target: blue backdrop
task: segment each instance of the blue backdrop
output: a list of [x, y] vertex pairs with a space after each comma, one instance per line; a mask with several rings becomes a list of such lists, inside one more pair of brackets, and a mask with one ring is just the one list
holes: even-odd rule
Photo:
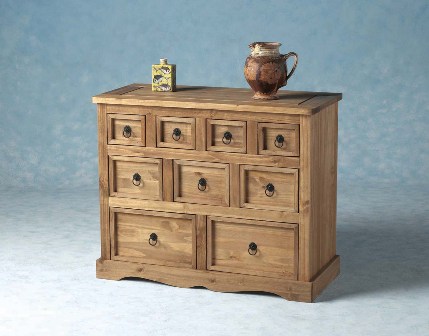
[[429, 93], [429, 16], [428, 1], [266, 1], [31, 1], [1, 0], [0, 9], [0, 188], [97, 188], [96, 107], [90, 103], [91, 96], [133, 82], [150, 82], [150, 65], [165, 57], [178, 66], [178, 84], [247, 87], [242, 71], [244, 61], [249, 52], [247, 45], [253, 41], [278, 41], [283, 43], [281, 52], [296, 51], [300, 58], [298, 68], [288, 85], [288, 89], [344, 92], [343, 100], [340, 104], [339, 143], [339, 183], [383, 183], [409, 185], [428, 184], [429, 158]]

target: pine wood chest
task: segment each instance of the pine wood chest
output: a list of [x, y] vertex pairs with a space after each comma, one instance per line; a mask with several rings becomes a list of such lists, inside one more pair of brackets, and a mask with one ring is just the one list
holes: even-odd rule
[[153, 93], [150, 84], [132, 84], [94, 97], [98, 111], [98, 129], [101, 247], [101, 256], [96, 262], [97, 278], [120, 280], [127, 277], [140, 277], [180, 287], [202, 286], [217, 291], [262, 291], [274, 293], [290, 300], [312, 302], [339, 273], [340, 259], [336, 252], [336, 213], [338, 102], [343, 95], [331, 93], [279, 91], [279, 101], [253, 101], [250, 89], [178, 86], [177, 92]]

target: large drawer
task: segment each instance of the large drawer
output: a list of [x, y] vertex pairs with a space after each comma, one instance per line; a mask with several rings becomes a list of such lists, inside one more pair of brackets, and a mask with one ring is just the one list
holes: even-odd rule
[[207, 264], [209, 270], [236, 273], [274, 277], [282, 277], [290, 279], [297, 279], [298, 255], [298, 224], [292, 224], [214, 217], [209, 216], [207, 220], [207, 256], [208, 260]]
[[229, 165], [221, 163], [202, 162], [196, 161], [174, 160], [173, 166], [174, 172], [174, 201], [192, 203], [215, 205], [225, 206], [229, 206]]
[[133, 261], [151, 264], [172, 266], [190, 268], [196, 268], [196, 241], [195, 216], [191, 215], [127, 209], [111, 208], [110, 214], [111, 254], [113, 260]]
[[137, 198], [155, 200], [162, 200], [162, 159], [133, 157], [111, 156], [109, 158], [109, 179], [110, 183], [109, 187], [111, 196], [115, 196]]
[[283, 168], [259, 166], [247, 165], [240, 165], [240, 206], [247, 208], [255, 208], [282, 211], [298, 212], [298, 169]]

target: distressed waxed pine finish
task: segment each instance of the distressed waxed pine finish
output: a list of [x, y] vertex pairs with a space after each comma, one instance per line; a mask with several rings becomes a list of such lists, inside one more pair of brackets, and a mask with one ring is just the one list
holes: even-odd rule
[[264, 291], [274, 293], [290, 300], [312, 302], [339, 273], [339, 258], [336, 254], [336, 216], [338, 104], [342, 94], [307, 92], [278, 91], [279, 100], [254, 102], [251, 90], [207, 87], [178, 87], [176, 92], [151, 92], [151, 85], [132, 84], [94, 97], [93, 102], [98, 104], [99, 171], [100, 193], [101, 255], [97, 262], [97, 277], [117, 280], [128, 277], [140, 277], [181, 287], [203, 286], [216, 291]]

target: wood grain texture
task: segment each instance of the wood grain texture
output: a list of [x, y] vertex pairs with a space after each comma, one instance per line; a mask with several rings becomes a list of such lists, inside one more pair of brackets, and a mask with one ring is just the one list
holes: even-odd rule
[[177, 202], [164, 202], [132, 198], [116, 197], [109, 197], [109, 205], [112, 207], [118, 207], [138, 209], [145, 209], [157, 211], [167, 211], [191, 214], [209, 215], [218, 216], [225, 216], [235, 218], [240, 218], [261, 220], [294, 223], [299, 223], [300, 216], [298, 213], [261, 209], [250, 209], [208, 205], [204, 204], [197, 204]]
[[[256, 166], [250, 165], [240, 165], [240, 206], [247, 208], [254, 208], [284, 211], [298, 212], [298, 200], [299, 196], [298, 187], [298, 169]], [[271, 197], [267, 196], [266, 192], [266, 186], [271, 183], [275, 189]]]
[[[120, 114], [129, 115], [145, 115], [151, 112], [151, 109], [147, 107], [143, 106], [123, 105], [106, 105], [106, 113], [111, 114], [115, 114], [122, 115]], [[298, 117], [299, 120], [299, 116], [294, 116]]]
[[[209, 216], [207, 222], [207, 233], [208, 269], [216, 271], [256, 275], [270, 277], [280, 277], [296, 280], [298, 263], [298, 233], [297, 224], [292, 224], [256, 221]], [[249, 254], [249, 244], [253, 242], [257, 245], [256, 252], [251, 251], [254, 255]]]
[[207, 227], [206, 222], [207, 216], [203, 215], [196, 215], [196, 251], [197, 269], [203, 270], [207, 270]]
[[[109, 158], [109, 178], [110, 196], [131, 197], [136, 197], [144, 199], [162, 200], [163, 191], [162, 182], [162, 160], [160, 159], [133, 157], [111, 156]], [[134, 174], [139, 174], [142, 179], [139, 183], [133, 179]]]
[[[207, 119], [207, 150], [228, 152], [245, 153], [247, 148], [246, 143], [246, 122], [240, 121], [223, 120], [211, 119]], [[228, 140], [224, 138], [225, 132], [229, 132], [232, 136], [232, 138]]]
[[[126, 145], [145, 146], [145, 116], [131, 115], [111, 114], [107, 114], [108, 122], [108, 144], [113, 145], [119, 144], [120, 145]], [[131, 134], [124, 133], [125, 126], [131, 127]]]
[[99, 259], [96, 264], [97, 268], [97, 277], [102, 279], [119, 280], [128, 277], [137, 277], [168, 284], [173, 286], [186, 288], [202, 286], [214, 291], [231, 292], [238, 292], [247, 291], [258, 292], [262, 291], [272, 293], [280, 296], [288, 300], [307, 302], [312, 302], [312, 283], [291, 280], [280, 278], [270, 278], [258, 276], [239, 274], [198, 270], [184, 268], [160, 266], [154, 265], [120, 261], [104, 260]]
[[[195, 216], [169, 213], [138, 210], [111, 208], [111, 220], [110, 227], [112, 247], [111, 254], [113, 260], [118, 260], [139, 262], [151, 264], [181, 267], [196, 268], [196, 237]], [[158, 236], [156, 240], [150, 240], [150, 235], [154, 233]]]
[[144, 85], [142, 84], [130, 84], [125, 86], [106, 92], [106, 94], [110, 94], [121, 95], [127, 93], [129, 93], [134, 90], [137, 90], [144, 87]]
[[337, 179], [337, 147], [338, 117], [337, 106], [333, 105], [311, 117], [302, 117], [301, 126], [303, 131], [301, 135], [302, 153], [301, 158], [300, 183], [300, 280], [308, 281], [336, 255], [336, 201]]
[[163, 148], [137, 147], [114, 145], [115, 146], [108, 145], [108, 151], [109, 155], [129, 156], [140, 156], [157, 158], [172, 159], [195, 160], [199, 160], [207, 162], [224, 163], [247, 164], [278, 167], [300, 168], [300, 158], [296, 157], [271, 156], [255, 155], [249, 155], [237, 153], [215, 152], [211, 151], [201, 152], [197, 152], [189, 150]]
[[115, 113], [146, 115], [150, 113], [159, 116], [164, 116], [169, 117], [174, 116], [209, 119], [218, 119], [229, 120], [233, 114], [233, 120], [242, 121], [271, 122], [277, 123], [299, 124], [300, 120], [300, 115], [295, 115], [264, 112], [257, 113], [241, 111], [239, 114], [233, 111], [218, 110], [199, 108], [183, 108], [167, 107], [147, 106], [125, 105], [106, 105], [107, 113]]
[[97, 111], [98, 133], [98, 149], [99, 157], [98, 155], [99, 169], [99, 188], [100, 210], [100, 227], [101, 249], [101, 258], [106, 259], [110, 259], [110, 243], [109, 220], [109, 207], [108, 203], [109, 197], [109, 176], [107, 148], [107, 141], [108, 137], [107, 132], [107, 123], [106, 106], [103, 104], [97, 104]]
[[[186, 149], [195, 149], [195, 118], [164, 117], [156, 116], [157, 147], [179, 148]], [[180, 130], [181, 133], [180, 136], [173, 138], [173, 132], [176, 128]]]
[[[225, 164], [194, 161], [173, 160], [174, 182], [174, 201], [181, 202], [216, 205], [225, 206], [229, 206], [229, 165]], [[206, 186], [199, 191], [199, 180], [203, 178], [206, 182]]]
[[[263, 101], [256, 101], [251, 98], [254, 95], [250, 89], [239, 89], [204, 87], [178, 86], [176, 92], [165, 92], [161, 93], [151, 92], [151, 84], [131, 84], [129, 87], [129, 92], [117, 92], [101, 94], [93, 97], [93, 103], [115, 104], [149, 106], [167, 107], [188, 108], [199, 108], [236, 111], [248, 111], [257, 113], [264, 112], [277, 113], [281, 114], [286, 112], [290, 114], [311, 115], [318, 112], [323, 108], [340, 101], [343, 95], [336, 93], [297, 92], [282, 90], [278, 91], [279, 100]], [[308, 102], [317, 97], [317, 101]]]
[[233, 207], [239, 208], [240, 206], [240, 166], [237, 164], [230, 164], [230, 206]]
[[156, 132], [156, 118], [154, 114], [152, 113], [147, 113], [146, 116], [146, 146], [151, 147], [156, 147], [156, 141], [157, 137]]
[[[274, 155], [295, 156], [299, 156], [299, 125], [289, 124], [267, 123], [258, 123], [258, 153], [265, 155]], [[284, 140], [283, 144], [277, 143], [275, 140], [278, 135], [284, 136]]]
[[[202, 286], [219, 291], [267, 291], [291, 300], [312, 302], [339, 273], [340, 260], [336, 253], [336, 197], [338, 106], [341, 94], [281, 91], [279, 101], [253, 101], [250, 90], [200, 87], [179, 87], [178, 92], [161, 94], [151, 91], [150, 85], [133, 84], [92, 98], [98, 103], [101, 247], [101, 257], [97, 262], [97, 277], [113, 279], [135, 276], [183, 287]], [[284, 147], [275, 147], [275, 137], [280, 134], [285, 138]], [[232, 132], [232, 144], [224, 144], [222, 139], [226, 131]], [[149, 235], [155, 232], [159, 237], [155, 246], [149, 245]], [[134, 173], [140, 173], [142, 183], [136, 187], [133, 183]], [[250, 242], [257, 243], [256, 254], [251, 256], [248, 250]], [[126, 124], [132, 128], [131, 136], [127, 139], [122, 133]], [[198, 180], [206, 178], [206, 190], [198, 191]], [[274, 192], [267, 196], [264, 191], [269, 183], [274, 184]], [[172, 136], [175, 127], [181, 130], [180, 139], [174, 140]]]
[[196, 140], [195, 138], [196, 144], [196, 150], [199, 151], [205, 151], [207, 146], [206, 143], [206, 119], [204, 118], [196, 118], [196, 123], [195, 121], [196, 129], [195, 131], [196, 135]]
[[314, 278], [312, 290], [312, 301], [314, 301], [331, 282], [339, 275], [340, 271], [340, 257], [337, 255], [329, 261], [329, 263], [323, 268], [322, 268]]
[[258, 154], [258, 139], [257, 128], [258, 123], [255, 121], [248, 121], [247, 124], [247, 153], [250, 154], [254, 154], [252, 155]]
[[172, 202], [173, 200], [173, 185], [174, 187], [173, 180], [173, 160], [169, 159], [163, 159], [162, 162], [163, 167], [162, 171], [163, 185], [163, 200], [168, 202]]

